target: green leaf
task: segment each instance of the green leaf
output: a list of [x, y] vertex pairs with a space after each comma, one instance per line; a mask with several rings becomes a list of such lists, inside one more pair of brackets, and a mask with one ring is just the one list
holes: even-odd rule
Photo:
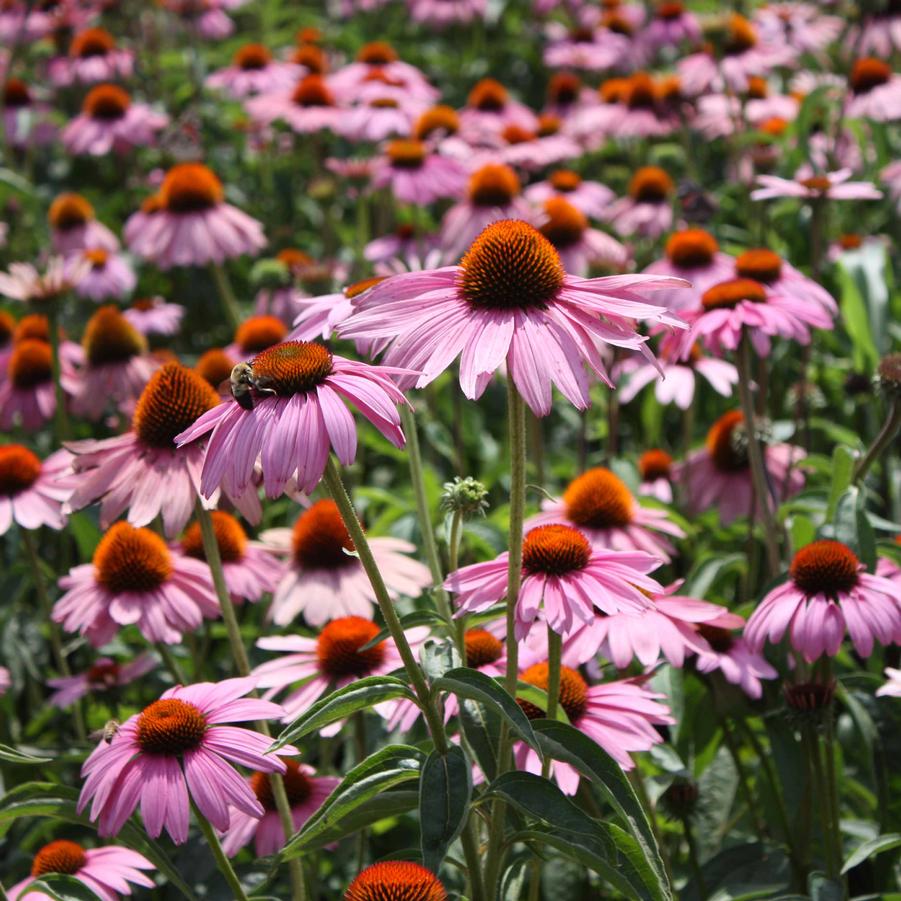
[[364, 760], [349, 771], [315, 814], [294, 834], [281, 853], [282, 859], [289, 859], [297, 856], [313, 844], [320, 846], [322, 837], [326, 832], [334, 837], [335, 832], [343, 832], [338, 827], [361, 805], [399, 784], [419, 779], [425, 755], [415, 747], [402, 745], [389, 745]]
[[879, 836], [860, 845], [849, 855], [842, 868], [841, 873], [844, 874], [866, 860], [881, 853], [901, 846], [901, 834], [893, 833]]
[[33, 894], [43, 893], [56, 901], [96, 901], [100, 897], [82, 881], [70, 875], [58, 874], [47, 874], [29, 885], [18, 897], [24, 899]]
[[[15, 787], [0, 799], [0, 838], [4, 835], [14, 821], [22, 817], [40, 816], [77, 824], [92, 829], [92, 824], [86, 815], [77, 813], [76, 807], [79, 794], [77, 789], [47, 782], [29, 782]], [[145, 830], [130, 819], [117, 834], [117, 842], [140, 852], [152, 862], [160, 872], [185, 898], [196, 901], [196, 896], [157, 842], [147, 837]]]
[[870, 571], [875, 567], [876, 547], [874, 531], [868, 520], [865, 502], [865, 494], [859, 487], [851, 486], [841, 494], [837, 502], [833, 523], [824, 526], [821, 530], [822, 536], [842, 542], [852, 549]]
[[490, 705], [505, 718], [516, 735], [528, 744], [540, 754], [540, 749], [530, 721], [519, 706], [498, 681], [476, 670], [461, 667], [450, 671], [433, 683], [433, 690], [453, 693], [459, 698], [466, 698]]
[[846, 895], [842, 881], [830, 879], [824, 872], [813, 872], [808, 877], [808, 890], [811, 901], [844, 901]]
[[283, 730], [269, 750], [270, 753], [332, 723], [346, 718], [354, 713], [371, 707], [378, 703], [398, 697], [402, 697], [415, 702], [416, 696], [403, 680], [390, 676], [371, 676], [359, 680], [333, 692], [315, 703], [304, 713]]
[[11, 763], [22, 764], [38, 764], [50, 762], [53, 758], [35, 756], [4, 744], [0, 744], [0, 760]]
[[445, 755], [433, 750], [426, 761], [421, 771], [419, 805], [422, 857], [424, 866], [433, 872], [437, 872], [450, 846], [460, 834], [465, 823], [472, 789], [471, 766], [460, 746], [452, 745]]
[[839, 499], [851, 484], [855, 464], [857, 457], [856, 452], [844, 445], [839, 445], [834, 448], [832, 459], [832, 477], [826, 515], [827, 520], [832, 520], [835, 515]]
[[857, 282], [853, 276], [841, 263], [836, 270], [840, 287], [840, 307], [846, 330], [852, 342], [852, 357], [854, 366], [857, 371], [873, 371], [878, 364], [880, 356], [874, 340], [867, 309], [864, 297]]
[[[536, 686], [520, 681], [517, 685], [516, 697], [530, 703], [546, 713], [548, 704], [548, 696], [547, 692]], [[564, 723], [569, 723], [569, 718], [562, 706], [558, 704], [556, 719]]]
[[472, 700], [460, 698], [458, 717], [463, 734], [479, 766], [489, 781], [496, 777], [498, 766], [497, 751], [499, 744], [501, 729], [501, 719], [495, 708]]
[[652, 867], [662, 890], [662, 898], [670, 896], [660, 851], [650, 823], [644, 810], [631, 785], [619, 764], [598, 745], [576, 728], [570, 725], [548, 720], [537, 720], [535, 724], [535, 730], [545, 754], [571, 765], [583, 775], [605, 798], [616, 810]]

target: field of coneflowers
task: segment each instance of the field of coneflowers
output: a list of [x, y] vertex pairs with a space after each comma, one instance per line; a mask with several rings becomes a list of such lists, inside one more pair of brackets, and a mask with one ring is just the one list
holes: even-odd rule
[[735, 3], [578, 0], [0, 0], [0, 901], [174, 901], [701, 901], [901, 899], [901, 258], [901, 8], [897, 0]]

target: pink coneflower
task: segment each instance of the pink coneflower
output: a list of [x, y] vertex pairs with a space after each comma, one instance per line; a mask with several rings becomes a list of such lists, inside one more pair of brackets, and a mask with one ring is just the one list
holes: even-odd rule
[[[778, 2], [766, 4], [754, 10], [754, 23], [759, 32], [761, 43], [795, 47], [802, 52], [819, 54], [839, 37], [844, 26], [844, 19], [838, 16], [823, 14], [819, 4], [800, 2]], [[856, 46], [854, 37], [849, 37], [849, 46]]]
[[[319, 627], [330, 620], [345, 616], [372, 618], [376, 597], [334, 501], [325, 499], [315, 503], [299, 516], [292, 529], [270, 529], [260, 535], [263, 546], [276, 553], [289, 556], [288, 568], [275, 590], [269, 616], [277, 625], [286, 626], [302, 614], [308, 626]], [[432, 581], [427, 567], [408, 556], [416, 548], [408, 542], [393, 537], [373, 537], [368, 540], [389, 592], [395, 599], [401, 595], [417, 598]]]
[[[212, 170], [199, 163], [179, 163], [167, 172], [159, 191], [160, 208], [148, 216], [143, 212], [133, 215], [126, 225], [126, 237], [133, 252], [153, 262], [162, 269], [178, 266], [200, 266], [256, 252], [266, 245], [262, 224], [225, 201], [222, 184]], [[129, 226], [138, 215], [142, 216], [140, 229], [129, 230]]]
[[[56, 399], [53, 380], [53, 358], [51, 346], [47, 341], [36, 338], [24, 338], [15, 342], [7, 361], [5, 378], [0, 381], [0, 428], [10, 430], [16, 422], [27, 432], [37, 431], [55, 415]], [[73, 385], [74, 367], [64, 354], [60, 354], [61, 382], [65, 392], [70, 393]]]
[[185, 309], [182, 305], [167, 302], [163, 297], [157, 296], [148, 298], [137, 298], [123, 313], [124, 317], [143, 335], [173, 336], [179, 332]]
[[751, 194], [752, 200], [766, 200], [784, 197], [798, 198], [812, 201], [827, 200], [878, 200], [884, 195], [870, 182], [849, 182], [852, 173], [848, 168], [823, 174], [795, 180], [760, 174], [757, 179], [757, 187]]
[[82, 106], [82, 112], [63, 129], [61, 138], [68, 153], [102, 156], [112, 152], [124, 154], [136, 147], [153, 146], [156, 142], [157, 132], [165, 128], [169, 121], [168, 116], [156, 112], [146, 105], [133, 102], [128, 93], [117, 85], [105, 84], [94, 87], [87, 95]]
[[677, 47], [684, 42], [697, 42], [701, 35], [700, 24], [696, 16], [681, 2], [668, 2], [657, 2], [653, 17], [639, 34], [638, 40], [650, 50], [655, 52], [664, 47]]
[[[668, 707], [659, 701], [665, 696], [646, 689], [639, 680], [630, 679], [590, 686], [576, 669], [561, 665], [559, 704], [566, 713], [571, 724], [598, 744], [625, 770], [633, 769], [632, 753], [647, 750], [664, 740], [654, 726], [675, 723]], [[577, 791], [580, 777], [578, 771], [567, 763], [552, 761], [551, 775], [565, 795], [573, 795]], [[537, 774], [542, 773], [542, 763], [536, 752], [523, 743], [517, 742], [514, 753], [517, 768]], [[549, 666], [547, 662], [535, 663], [520, 674], [520, 680], [547, 691]], [[527, 701], [517, 700], [529, 719], [545, 718], [545, 712]]]
[[67, 632], [79, 632], [96, 648], [111, 640], [121, 628], [135, 624], [147, 641], [174, 644], [182, 642], [183, 635], [199, 628], [204, 618], [216, 618], [220, 611], [207, 564], [169, 549], [161, 537], [149, 529], [135, 528], [124, 522], [117, 522], [105, 534], [98, 544], [91, 563], [76, 566], [58, 581], [65, 592], [55, 605], [52, 616]]
[[112, 232], [95, 218], [93, 206], [80, 194], [68, 192], [57, 196], [52, 203], [48, 215], [54, 252], [64, 254], [90, 249], [101, 249], [113, 252], [119, 249], [119, 241]]
[[[127, 509], [130, 524], [137, 526], [148, 525], [160, 514], [167, 536], [174, 536], [182, 530], [190, 517], [197, 499], [204, 451], [204, 441], [179, 448], [174, 445], [174, 437], [197, 420], [200, 415], [220, 402], [220, 395], [201, 375], [174, 362], [168, 362], [154, 373], [137, 402], [130, 432], [107, 439], [72, 442], [66, 446], [74, 453], [71, 506], [77, 510], [99, 501], [101, 526], [107, 527]], [[229, 496], [252, 521], [259, 515], [255, 489], [244, 496]]]
[[[625, 137], [659, 137], [670, 133], [678, 126], [678, 120], [673, 116], [670, 108], [662, 102], [661, 87], [654, 78], [647, 73], [639, 72], [628, 78], [623, 88], [619, 106], [621, 111], [607, 123], [607, 128], [615, 135]], [[590, 112], [586, 112], [582, 118], [581, 126], [584, 131], [586, 120], [590, 120]]]
[[413, 21], [441, 29], [457, 23], [466, 24], [485, 17], [487, 6], [487, 0], [406, 0], [410, 15]]
[[538, 230], [555, 247], [565, 271], [580, 277], [587, 276], [592, 266], [601, 266], [616, 270], [624, 269], [630, 258], [629, 250], [613, 238], [602, 231], [590, 227], [586, 215], [563, 197], [551, 197], [542, 204], [542, 220]]
[[792, 647], [810, 664], [822, 655], [836, 656], [847, 631], [856, 652], [862, 657], [870, 657], [875, 640], [885, 646], [901, 641], [901, 607], [898, 602], [898, 586], [888, 579], [865, 572], [863, 565], [849, 547], [837, 541], [819, 540], [804, 547], [795, 554], [790, 567], [788, 581], [772, 591], [762, 600], [749, 619], [744, 633], [750, 647], [759, 653], [767, 640], [777, 644], [787, 632]]
[[676, 311], [698, 305], [704, 292], [710, 287], [734, 276], [734, 259], [719, 250], [718, 241], [708, 232], [697, 227], [674, 232], [667, 240], [665, 247], [665, 257], [649, 265], [644, 271], [650, 274], [682, 278], [690, 284], [682, 288], [663, 290], [655, 294], [655, 300], [672, 310]]
[[37, 880], [44, 876], [58, 874], [69, 876], [81, 883], [93, 894], [106, 901], [116, 901], [122, 894], [131, 895], [131, 884], [153, 890], [154, 882], [142, 871], [153, 870], [155, 866], [142, 855], [128, 848], [111, 846], [90, 849], [65, 839], [57, 839], [43, 846], [35, 855], [32, 862], [31, 875], [6, 891], [9, 901], [28, 898], [32, 901], [50, 901], [50, 896], [36, 889], [29, 892], [29, 887]]
[[851, 92], [845, 111], [845, 116], [849, 118], [868, 118], [881, 122], [894, 121], [901, 118], [901, 76], [894, 72], [889, 64], [879, 59], [868, 57], [855, 60], [849, 79], [849, 85]]
[[642, 507], [622, 480], [609, 469], [597, 467], [583, 473], [570, 482], [560, 499], [542, 501], [542, 512], [527, 520], [526, 527], [557, 523], [562, 523], [578, 529], [596, 550], [639, 551], [655, 555], [663, 561], [675, 552], [672, 545], [663, 535], [684, 538], [683, 530], [670, 520], [666, 511], [651, 507]]
[[265, 754], [273, 740], [255, 731], [224, 724], [277, 718], [284, 713], [281, 707], [271, 702], [242, 697], [256, 687], [253, 677], [172, 687], [161, 698], [124, 722], [110, 744], [102, 742], [87, 759], [81, 770], [85, 781], [77, 806], [80, 813], [93, 798], [90, 820], [99, 820], [98, 830], [101, 835], [117, 834], [140, 801], [145, 830], [152, 839], [160, 835], [164, 827], [176, 845], [188, 840], [189, 802], [193, 802], [201, 814], [222, 833], [229, 828], [229, 805], [251, 816], [261, 817], [266, 812], [249, 785], [237, 776], [230, 763], [251, 766], [268, 773], [287, 771], [280, 757]]
[[396, 50], [385, 41], [373, 41], [361, 47], [354, 62], [336, 71], [329, 79], [329, 84], [340, 99], [349, 102], [356, 98], [361, 87], [374, 79], [382, 79], [405, 89], [410, 97], [428, 103], [434, 102], [440, 94], [428, 81], [419, 69], [399, 59]]
[[[714, 506], [719, 508], [721, 522], [727, 525], [737, 518], [760, 514], [759, 504], [755, 507], [754, 496], [747, 451], [748, 438], [742, 413], [733, 410], [719, 418], [709, 430], [704, 447], [691, 452], [685, 461], [674, 466], [674, 478], [686, 480], [689, 507], [695, 514]], [[804, 483], [804, 475], [797, 467], [806, 455], [801, 448], [782, 443], [775, 443], [763, 447], [764, 461], [770, 493], [778, 503], [801, 490]]]
[[653, 497], [662, 502], [668, 504], [672, 503], [673, 498], [672, 485], [672, 473], [673, 457], [667, 452], [658, 448], [653, 448], [641, 454], [638, 462], [638, 470], [641, 481], [638, 491], [639, 495]]
[[[257, 771], [248, 780], [251, 789], [265, 811], [262, 817], [251, 815], [240, 809], [232, 809], [228, 830], [222, 836], [222, 847], [229, 856], [233, 856], [253, 839], [256, 857], [265, 857], [277, 853], [285, 844], [286, 838], [272, 792], [271, 781], [267, 773]], [[294, 830], [298, 830], [318, 809], [340, 782], [340, 778], [331, 776], [318, 776], [312, 767], [287, 758], [281, 758], [286, 767], [283, 779], [291, 811]]]
[[340, 123], [340, 131], [343, 136], [353, 141], [377, 142], [393, 136], [402, 137], [409, 136], [417, 119], [427, 107], [427, 101], [409, 95], [404, 87], [397, 86], [386, 79], [376, 78], [366, 82], [359, 88], [352, 107], [345, 113]]
[[[284, 721], [290, 722], [330, 689], [341, 688], [367, 676], [387, 674], [402, 667], [403, 663], [392, 639], [387, 638], [369, 647], [364, 647], [379, 635], [381, 628], [369, 619], [355, 615], [331, 620], [314, 639], [300, 636], [275, 636], [260, 638], [256, 646], [266, 650], [284, 652], [280, 658], [261, 664], [252, 671], [256, 686], [267, 689], [265, 696], [270, 697], [296, 683], [302, 683], [284, 698]], [[428, 636], [428, 627], [416, 627], [405, 631], [411, 645], [415, 650]], [[321, 730], [324, 735], [335, 734], [342, 728], [338, 723]]]
[[487, 163], [502, 162], [517, 169], [527, 171], [536, 171], [579, 157], [583, 151], [570, 136], [559, 133], [560, 123], [555, 117], [543, 116], [537, 130], [533, 131], [514, 125], [507, 125], [497, 135], [497, 146], [489, 146], [475, 155], [471, 165], [475, 168]]
[[[266, 594], [275, 591], [284, 568], [275, 557], [261, 548], [250, 544], [241, 523], [229, 513], [217, 510], [211, 512], [211, 517], [227, 588], [234, 602], [257, 602]], [[180, 541], [180, 550], [185, 556], [206, 562], [200, 523], [194, 522], [186, 530]]]
[[561, 68], [595, 72], [616, 68], [629, 57], [632, 46], [629, 36], [606, 29], [581, 26], [566, 30], [560, 23], [548, 23], [547, 32], [550, 40], [544, 51], [544, 64], [550, 68]]
[[[586, 535], [574, 527], [557, 522], [532, 528], [523, 539], [522, 585], [516, 601], [516, 641], [525, 638], [542, 605], [550, 628], [562, 634], [570, 632], [578, 622], [590, 622], [594, 617], [594, 607], [610, 614], [626, 610], [638, 611], [649, 605], [644, 591], [663, 591], [660, 585], [646, 574], [661, 564], [660, 557], [637, 551], [610, 551], [593, 548]], [[458, 612], [481, 612], [502, 599], [507, 591], [507, 552], [492, 561], [463, 567], [450, 574], [445, 582], [445, 588], [457, 594]]]
[[69, 86], [77, 82], [85, 83], [104, 82], [129, 78], [133, 71], [133, 55], [131, 51], [118, 48], [114, 37], [103, 28], [96, 27], [86, 29], [76, 34], [70, 43], [67, 56], [52, 59], [47, 67], [51, 81], [58, 86]]
[[51, 118], [52, 109], [49, 105], [34, 98], [30, 86], [19, 78], [11, 78], [3, 84], [1, 113], [4, 130], [4, 139], [11, 147], [24, 148], [35, 146], [43, 146], [51, 143], [56, 139], [57, 129]]
[[48, 35], [52, 31], [53, 23], [50, 15], [45, 12], [19, 0], [7, 0], [0, 9], [0, 42], [5, 47], [12, 47], [18, 44], [30, 43]]
[[617, 374], [627, 376], [626, 384], [619, 387], [620, 403], [627, 404], [644, 388], [651, 383], [655, 383], [655, 397], [661, 405], [675, 404], [680, 410], [687, 410], [693, 403], [696, 386], [696, 374], [702, 376], [717, 393], [725, 397], [730, 397], [739, 381], [738, 371], [732, 364], [716, 358], [702, 355], [696, 344], [681, 354], [674, 345], [680, 342], [664, 339], [659, 367], [634, 358], [623, 361], [619, 366]]
[[47, 262], [43, 273], [30, 263], [11, 263], [7, 272], [0, 272], [0, 295], [12, 300], [37, 304], [62, 298], [72, 290], [75, 281], [80, 278], [87, 265], [75, 266], [61, 257], [51, 257]]
[[290, 325], [297, 314], [299, 301], [308, 295], [298, 287], [298, 283], [306, 274], [312, 274], [317, 267], [316, 263], [310, 256], [295, 248], [283, 248], [271, 259], [258, 261], [251, 275], [251, 280], [258, 288], [255, 300], [255, 315], [275, 316], [286, 325]]
[[730, 623], [733, 629], [743, 624], [742, 618], [729, 613], [724, 607], [701, 600], [676, 594], [682, 582], [669, 585], [661, 594], [650, 595], [651, 606], [639, 612], [626, 612], [610, 615], [596, 615], [592, 622], [580, 626], [564, 638], [564, 653], [568, 659], [580, 664], [593, 660], [599, 653], [606, 657], [619, 669], [626, 669], [635, 657], [645, 668], [654, 665], [662, 655], [673, 666], [682, 668], [687, 656], [704, 653], [711, 648], [698, 630], [699, 625], [713, 622]]
[[743, 252], [735, 260], [735, 276], [741, 279], [752, 279], [766, 286], [768, 290], [784, 299], [816, 304], [832, 319], [838, 314], [838, 304], [824, 287], [795, 268], [786, 260], [767, 248], [753, 248]]
[[74, 286], [75, 294], [99, 302], [106, 300], [122, 300], [132, 292], [137, 282], [134, 271], [122, 255], [103, 249], [94, 248], [81, 251], [73, 262], [81, 274]]
[[555, 247], [537, 230], [523, 221], [503, 220], [486, 227], [458, 266], [394, 276], [373, 287], [357, 300], [357, 311], [339, 329], [343, 337], [391, 340], [384, 362], [423, 372], [416, 383], [420, 388], [434, 380], [461, 353], [460, 384], [467, 398], [480, 398], [496, 370], [506, 361], [509, 375], [531, 409], [541, 417], [550, 411], [552, 385], [556, 385], [571, 403], [583, 410], [589, 403], [586, 364], [599, 379], [607, 380], [596, 342], [635, 350], [642, 349], [645, 340], [634, 332], [633, 319], [650, 319], [680, 326], [662, 308], [641, 302], [642, 290], [679, 284], [673, 280], [639, 275], [584, 279], [566, 273]]
[[375, 189], [388, 187], [397, 200], [419, 206], [425, 206], [440, 199], [458, 197], [466, 187], [467, 176], [464, 167], [456, 161], [430, 152], [426, 143], [413, 139], [390, 141], [385, 150], [385, 154], [379, 160], [373, 173], [372, 184]]
[[461, 135], [465, 138], [471, 138], [477, 143], [481, 143], [484, 136], [501, 132], [510, 124], [532, 132], [537, 131], [538, 121], [534, 112], [521, 103], [512, 99], [505, 87], [493, 78], [484, 78], [473, 87], [468, 96], [466, 105], [460, 112]]
[[693, 663], [699, 672], [708, 673], [719, 671], [729, 684], [738, 685], [751, 699], [759, 699], [762, 695], [761, 679], [772, 679], [778, 677], [778, 672], [761, 654], [751, 650], [745, 637], [734, 633], [737, 619], [739, 627], [743, 622], [742, 618], [732, 614], [727, 614], [721, 619], [698, 624], [697, 631], [708, 646], [708, 650], [698, 654]]
[[535, 220], [536, 216], [531, 206], [520, 197], [521, 187], [520, 180], [512, 168], [504, 164], [489, 164], [484, 165], [470, 175], [466, 199], [451, 207], [444, 216], [441, 226], [441, 236], [449, 258], [459, 257], [488, 225], [503, 219], [518, 219], [527, 222]]
[[371, 865], [362, 870], [351, 883], [343, 897], [343, 901], [382, 901], [387, 898], [393, 901], [447, 901], [448, 896], [438, 877], [420, 864], [410, 861], [398, 861], [388, 860]]
[[569, 120], [575, 111], [594, 105], [597, 101], [598, 97], [597, 93], [583, 84], [582, 80], [578, 74], [567, 71], [553, 73], [550, 78], [547, 90], [547, 104], [545, 108], [545, 113], [559, 117], [563, 121]]
[[275, 94], [266, 94], [246, 100], [246, 108], [252, 119], [261, 124], [268, 125], [277, 120], [283, 121], [294, 131], [303, 134], [324, 131], [337, 131], [342, 121], [345, 110], [337, 105], [334, 94], [322, 75], [307, 75], [300, 79], [292, 90]]
[[646, 166], [637, 170], [629, 181], [628, 197], [621, 199], [612, 204], [608, 213], [608, 219], [616, 230], [623, 236], [636, 235], [649, 238], [655, 238], [670, 230], [673, 222], [672, 200], [674, 195], [675, 186], [670, 176], [661, 168], [654, 166]]
[[890, 196], [896, 203], [898, 211], [901, 211], [901, 160], [889, 164], [880, 171], [880, 178], [887, 186]]
[[286, 62], [273, 59], [271, 52], [263, 44], [250, 43], [242, 46], [234, 53], [232, 64], [209, 75], [205, 82], [208, 87], [222, 90], [236, 100], [255, 94], [275, 93], [289, 91], [293, 88], [303, 71], [300, 66], [293, 62]]
[[680, 311], [689, 327], [683, 338], [683, 349], [687, 350], [697, 341], [715, 353], [737, 350], [743, 334], [747, 333], [756, 352], [761, 356], [769, 355], [772, 338], [776, 336], [806, 344], [811, 341], [810, 328], [832, 329], [833, 325], [833, 313], [811, 298], [799, 295], [793, 296], [779, 293], [764, 283], [748, 277], [737, 277], [713, 286], [703, 293], [700, 308]]
[[531, 203], [539, 205], [552, 198], [558, 197], [564, 199], [592, 219], [605, 219], [610, 205], [615, 198], [614, 191], [599, 182], [586, 181], [577, 173], [571, 170], [559, 169], [548, 174], [547, 180], [530, 185], [524, 190], [524, 197]]
[[421, 251], [427, 259], [433, 256], [437, 259], [436, 265], [425, 266], [421, 268], [436, 268], [446, 263], [440, 244], [440, 240], [437, 235], [423, 234], [412, 225], [404, 224], [395, 228], [394, 232], [374, 239], [368, 243], [364, 249], [364, 257], [378, 268], [380, 264], [388, 264], [391, 271], [383, 274], [394, 274], [398, 271], [409, 271], [416, 267], [406, 266], [400, 270], [394, 269], [394, 264], [399, 260], [412, 260], [418, 258]]
[[877, 696], [901, 697], [901, 669], [887, 667], [883, 670], [887, 680], [874, 694]]
[[95, 312], [86, 325], [82, 343], [84, 351], [84, 365], [77, 371], [73, 387], [73, 411], [92, 420], [100, 420], [111, 402], [121, 411], [130, 414], [157, 366], [156, 360], [149, 356], [146, 338], [135, 329], [114, 305], [106, 305]]
[[355, 423], [343, 400], [349, 400], [397, 448], [405, 444], [396, 405], [407, 401], [391, 379], [394, 375], [410, 375], [407, 370], [372, 366], [333, 355], [321, 344], [291, 340], [263, 351], [252, 362], [256, 381], [273, 394], [257, 395], [252, 409], [246, 409], [235, 401], [210, 410], [177, 437], [179, 447], [211, 434], [203, 465], [200, 492], [210, 498], [221, 484], [230, 496], [242, 496], [249, 486], [257, 458], [261, 457], [264, 488], [269, 497], [281, 495], [292, 476], [302, 491], [310, 492], [320, 481], [331, 448], [341, 463], [349, 466], [355, 459], [357, 444]]
[[44, 526], [60, 530], [65, 524], [66, 518], [62, 511], [62, 507], [70, 492], [56, 484], [55, 479], [68, 466], [68, 456], [65, 451], [58, 451], [42, 461], [34, 452], [19, 444], [0, 444], [0, 535], [5, 534], [13, 523], [24, 529], [37, 529]]
[[279, 317], [270, 315], [256, 315], [246, 319], [237, 326], [232, 344], [226, 347], [226, 351], [237, 360], [248, 360], [265, 350], [284, 341], [288, 333], [288, 328]]
[[121, 664], [108, 657], [97, 658], [89, 668], [81, 673], [47, 680], [47, 685], [55, 690], [48, 703], [62, 709], [70, 706], [80, 699], [92, 693], [111, 691], [131, 683], [155, 668], [157, 664], [153, 657], [143, 653], [127, 664]]
[[[772, 95], [743, 101], [731, 94], [709, 94], [698, 99], [697, 114], [692, 121], [692, 126], [706, 138], [713, 139], [746, 132], [748, 128], [766, 130], [772, 122], [790, 123], [796, 119], [800, 108], [798, 100], [792, 96]], [[753, 85], [758, 79], [752, 77], [748, 82]]]

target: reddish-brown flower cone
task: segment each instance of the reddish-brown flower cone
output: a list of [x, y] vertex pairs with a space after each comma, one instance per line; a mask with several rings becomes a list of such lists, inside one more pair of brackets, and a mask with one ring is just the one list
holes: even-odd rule
[[447, 895], [441, 883], [433, 873], [417, 863], [406, 861], [384, 861], [368, 867], [357, 876], [348, 888], [344, 897], [345, 901], [446, 901]]

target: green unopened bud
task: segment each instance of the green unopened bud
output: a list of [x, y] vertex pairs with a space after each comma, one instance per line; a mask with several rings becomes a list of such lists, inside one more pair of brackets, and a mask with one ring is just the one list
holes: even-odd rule
[[441, 503], [442, 508], [450, 512], [459, 512], [465, 517], [484, 515], [488, 505], [487, 499], [488, 491], [484, 484], [471, 477], [462, 478], [456, 477], [452, 482], [444, 483]]
[[292, 283], [292, 278], [288, 267], [278, 259], [271, 258], [259, 260], [255, 263], [251, 271], [251, 282], [255, 290], [264, 289], [273, 289], [287, 287]]

